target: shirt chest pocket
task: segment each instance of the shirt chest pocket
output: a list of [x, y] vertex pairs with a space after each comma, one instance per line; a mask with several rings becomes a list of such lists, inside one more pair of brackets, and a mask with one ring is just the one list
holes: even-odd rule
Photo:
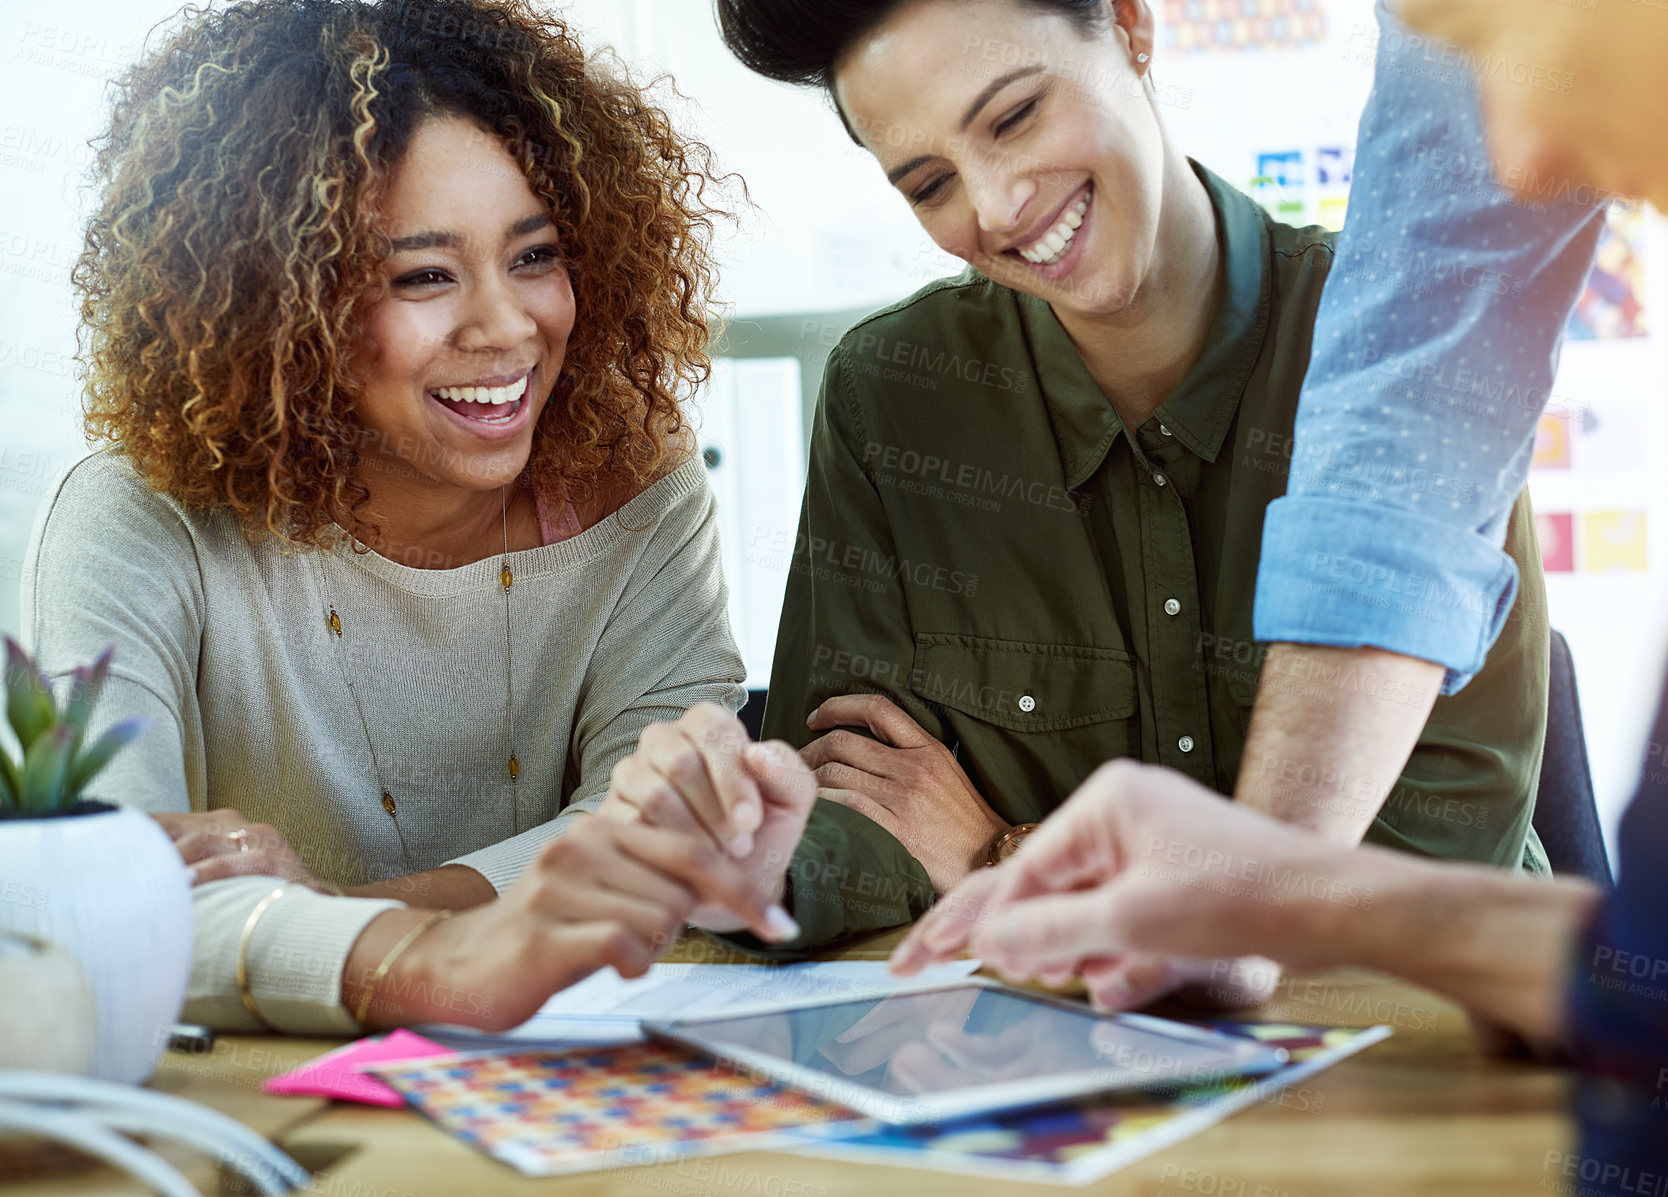
[[921, 698], [942, 707], [960, 742], [962, 763], [995, 809], [1011, 822], [1035, 820], [1053, 809], [1098, 765], [1114, 757], [1140, 755], [1136, 676], [1132, 656], [1119, 650], [952, 635], [917, 634], [911, 688]]

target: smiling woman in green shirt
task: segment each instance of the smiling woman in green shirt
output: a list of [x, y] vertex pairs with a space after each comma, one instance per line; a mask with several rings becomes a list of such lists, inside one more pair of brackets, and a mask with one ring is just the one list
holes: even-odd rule
[[[1327, 230], [1289, 228], [1178, 151], [1161, 123], [1150, 73], [1154, 24], [1147, 0], [923, 0], [825, 5], [719, 0], [726, 42], [748, 66], [779, 79], [827, 86], [841, 117], [909, 202], [928, 234], [970, 268], [858, 323], [827, 364], [766, 715], [766, 734], [794, 742], [817, 773], [820, 800], [785, 879], [807, 944], [906, 920], [1056, 807], [1099, 763], [1122, 756], [1164, 764], [1227, 794], [1244, 767], [1311, 784], [1300, 761], [1241, 759], [1262, 660], [1250, 623], [1264, 509], [1286, 489], [1293, 422], [1334, 239]], [[1544, 593], [1528, 500], [1520, 497], [1506, 544], [1524, 579], [1509, 625], [1474, 683], [1437, 704], [1417, 750], [1389, 795], [1342, 777], [1332, 787], [1370, 840], [1418, 853], [1545, 870], [1530, 823], [1544, 733], [1547, 633]], [[1417, 577], [1384, 579], [1383, 600], [1448, 620], [1453, 600]], [[1454, 481], [1430, 477], [1430, 504], [1452, 503]], [[1357, 564], [1343, 558], [1324, 567], [1349, 580]], [[1365, 674], [1340, 684], [1382, 688], [1385, 679]]]
[[[1295, 413], [1334, 239], [1326, 230], [1289, 228], [1178, 151], [1162, 126], [1150, 77], [1154, 19], [1146, 0], [719, 0], [726, 42], [747, 64], [775, 78], [826, 85], [843, 120], [909, 202], [927, 233], [970, 268], [856, 324], [829, 357], [764, 724], [799, 749], [821, 796], [794, 853], [737, 839], [761, 885], [783, 892], [804, 932], [787, 951], [906, 921], [1049, 814], [1103, 761], [1126, 756], [1170, 766], [1226, 794], [1242, 769], [1269, 770], [1277, 782], [1314, 788], [1303, 760], [1241, 760], [1262, 663], [1251, 620], [1264, 510], [1286, 487]], [[1513, 614], [1480, 675], [1460, 694], [1440, 700], [1404, 773], [1388, 795], [1355, 778], [1331, 779], [1338, 819], [1356, 834], [1415, 853], [1545, 869], [1530, 823], [1546, 719], [1546, 606], [1528, 501], [1520, 497], [1505, 545], [1523, 575]], [[664, 751], [648, 743], [614, 778], [627, 802], [652, 821], [678, 815], [673, 790], [716, 832], [729, 772], [716, 715], [697, 711]], [[1383, 599], [1441, 621], [1459, 616], [1453, 599], [1420, 578], [1383, 578]], [[1269, 679], [1293, 686], [1353, 686], [1412, 702], [1382, 676]], [[1454, 482], [1432, 475], [1421, 492], [1432, 505], [1455, 502]], [[1359, 583], [1359, 564], [1340, 556], [1315, 574]], [[760, 842], [792, 844], [767, 804]], [[1413, 444], [1388, 470], [1418, 469]], [[711, 782], [688, 759], [698, 747]]]

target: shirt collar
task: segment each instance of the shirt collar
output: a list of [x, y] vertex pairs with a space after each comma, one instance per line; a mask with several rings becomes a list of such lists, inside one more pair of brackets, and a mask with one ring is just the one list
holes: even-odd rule
[[[1264, 212], [1253, 201], [1195, 162], [1213, 207], [1226, 272], [1220, 306], [1209, 331], [1201, 358], [1175, 391], [1160, 404], [1153, 418], [1165, 425], [1181, 444], [1207, 461], [1215, 462], [1266, 335], [1270, 310], [1269, 232]], [[1048, 303], [1033, 296], [1015, 293], [1040, 384], [1060, 444], [1069, 487], [1080, 488], [1098, 468], [1124, 426], [1098, 386]]]

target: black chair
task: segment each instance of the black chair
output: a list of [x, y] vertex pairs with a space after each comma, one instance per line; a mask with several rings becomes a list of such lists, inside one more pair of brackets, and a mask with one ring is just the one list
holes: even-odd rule
[[1551, 631], [1550, 676], [1546, 738], [1533, 824], [1555, 873], [1580, 875], [1606, 888], [1614, 885], [1596, 806], [1571, 654], [1563, 634]]
[[761, 739], [767, 690], [749, 690], [746, 704], [739, 713], [739, 717], [746, 728], [750, 737], [756, 741]]

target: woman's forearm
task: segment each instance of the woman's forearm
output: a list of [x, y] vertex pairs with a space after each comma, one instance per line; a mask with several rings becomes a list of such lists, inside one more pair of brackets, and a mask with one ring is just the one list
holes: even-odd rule
[[346, 891], [348, 896], [394, 899], [415, 907], [431, 910], [441, 909], [460, 910], [472, 908], [493, 900], [498, 896], [494, 887], [481, 873], [464, 865], [448, 864], [438, 868], [352, 888]]
[[[343, 969], [341, 987], [341, 1001], [346, 1010], [357, 1013], [378, 967], [400, 941], [427, 918], [430, 912], [420, 909], [387, 910], [368, 923], [353, 945]], [[384, 983], [377, 987], [379, 991], [370, 1004], [363, 1022], [366, 1030], [379, 1030], [402, 1025], [409, 1021], [402, 995]]]

